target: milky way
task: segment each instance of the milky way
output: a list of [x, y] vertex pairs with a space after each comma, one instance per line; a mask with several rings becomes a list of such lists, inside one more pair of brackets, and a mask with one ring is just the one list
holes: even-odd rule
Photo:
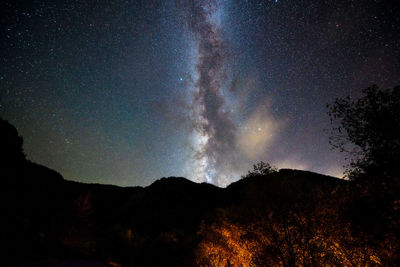
[[238, 179], [261, 160], [281, 168], [303, 169], [341, 177], [345, 156], [330, 150], [328, 140], [329, 117], [325, 106], [337, 97], [359, 97], [363, 88], [375, 83], [386, 89], [400, 83], [400, 9], [392, 1], [226, 0], [66, 1], [20, 1], [0, 0], [0, 116], [14, 124], [24, 139], [24, 149], [28, 159], [56, 170], [69, 180], [122, 185], [146, 185], [163, 176], [183, 176], [195, 181], [204, 181], [224, 186]]
[[235, 126], [229, 113], [223, 111], [225, 104], [223, 88], [227, 81], [226, 64], [229, 59], [226, 50], [221, 30], [218, 22], [221, 11], [221, 7], [217, 1], [186, 1], [179, 6], [183, 8], [184, 16], [188, 23], [188, 27], [192, 37], [194, 38], [195, 60], [195, 68], [193, 88], [189, 88], [192, 92], [192, 115], [190, 119], [193, 120], [192, 144], [194, 149], [194, 166], [195, 178], [200, 181], [204, 180], [211, 183], [218, 183], [218, 179], [220, 179], [227, 174], [225, 168], [230, 169], [233, 167], [228, 162], [233, 162], [232, 154], [234, 154], [235, 146]]
[[188, 83], [188, 89], [191, 93], [189, 109], [192, 130], [190, 144], [193, 149], [192, 160], [187, 161], [190, 171], [189, 178], [199, 181], [203, 181], [216, 184], [224, 187], [243, 173], [243, 169], [248, 168], [252, 162], [263, 159], [267, 151], [268, 146], [275, 137], [282, 123], [275, 120], [271, 115], [269, 111], [270, 106], [269, 97], [252, 108], [250, 114], [240, 114], [241, 110], [236, 109], [251, 96], [252, 89], [247, 86], [238, 86], [234, 77], [232, 78], [231, 60], [227, 42], [222, 29], [224, 13], [224, 7], [222, 3], [217, 1], [186, 1], [178, 4], [188, 25], [188, 37], [193, 39], [192, 47], [194, 56], [192, 63], [194, 67], [191, 76], [192, 83]]

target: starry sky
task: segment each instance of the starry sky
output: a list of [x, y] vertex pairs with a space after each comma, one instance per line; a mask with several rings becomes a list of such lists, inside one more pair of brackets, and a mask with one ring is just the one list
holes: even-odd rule
[[57, 170], [67, 179], [84, 182], [114, 184], [124, 186], [145, 186], [162, 177], [183, 176], [198, 182], [206, 182], [224, 186], [238, 179], [261, 160], [281, 168], [302, 169], [342, 177], [345, 156], [331, 149], [328, 142], [329, 126], [326, 104], [344, 96], [359, 97], [362, 89], [374, 84], [387, 89], [400, 83], [400, 7], [385, 1], [349, 1], [229, 0], [63, 1], [15, 1], [0, 2], [0, 60], [0, 116], [14, 124], [24, 139], [24, 149], [28, 159]]

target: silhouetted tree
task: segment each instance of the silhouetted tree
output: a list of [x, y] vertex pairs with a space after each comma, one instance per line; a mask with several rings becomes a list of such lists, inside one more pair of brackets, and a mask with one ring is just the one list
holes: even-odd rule
[[261, 161], [258, 163], [253, 165], [253, 169], [252, 171], [248, 171], [248, 174], [244, 176], [242, 176], [242, 178], [253, 177], [257, 176], [261, 176], [276, 172], [277, 170], [278, 169], [274, 167], [269, 164], [262, 161]]
[[25, 155], [22, 148], [23, 142], [23, 138], [18, 135], [16, 128], [7, 121], [0, 118], [0, 164], [6, 167], [10, 167], [10, 165], [16, 164], [25, 160]]
[[331, 105], [328, 105], [332, 128], [332, 134], [330, 138], [330, 143], [334, 148], [347, 153], [351, 161], [347, 169], [347, 174], [350, 179], [357, 179], [361, 177], [366, 177], [365, 174], [371, 177], [378, 175], [393, 176], [398, 176], [398, 165], [400, 161], [400, 86], [395, 87], [391, 90], [381, 90], [375, 85], [365, 89], [361, 98], [354, 100], [349, 97], [336, 99]]

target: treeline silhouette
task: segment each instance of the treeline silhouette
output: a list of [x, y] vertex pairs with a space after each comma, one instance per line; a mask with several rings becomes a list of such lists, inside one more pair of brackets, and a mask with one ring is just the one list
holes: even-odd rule
[[328, 105], [332, 128], [330, 140], [332, 147], [344, 152], [351, 161], [347, 167], [347, 175], [351, 180], [376, 179], [380, 176], [399, 176], [400, 150], [400, 86], [397, 86], [390, 90], [380, 90], [376, 84], [363, 90], [363, 96], [357, 99], [345, 98], [338, 98], [332, 104]]
[[353, 143], [352, 161], [348, 167], [349, 181], [310, 172], [285, 169], [278, 170], [266, 163], [260, 162], [245, 177], [223, 189], [206, 183], [198, 184], [183, 178], [172, 177], [159, 179], [148, 187], [123, 187], [67, 181], [57, 172], [27, 160], [22, 149], [23, 142], [16, 129], [5, 120], [0, 119], [2, 222], [1, 232], [3, 252], [2, 265], [17, 266], [299, 266], [377, 266], [400, 266], [400, 182], [397, 164], [399, 150], [393, 151], [399, 144], [399, 87], [384, 92], [375, 86], [366, 90], [364, 96], [358, 100], [338, 99], [329, 107], [333, 125], [332, 144], [345, 151], [346, 141]]

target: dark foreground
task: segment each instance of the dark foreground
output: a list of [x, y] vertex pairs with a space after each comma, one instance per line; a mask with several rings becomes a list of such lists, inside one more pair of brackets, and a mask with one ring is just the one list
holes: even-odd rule
[[133, 187], [125, 188], [107, 185], [85, 184], [64, 180], [58, 173], [40, 165], [25, 161], [7, 170], [2, 180], [1, 195], [1, 208], [4, 225], [1, 230], [3, 253], [2, 264], [22, 266], [229, 266], [251, 265], [255, 266], [346, 265], [399, 265], [399, 184], [393, 180], [379, 185], [357, 184], [309, 172], [292, 170], [282, 170], [265, 175], [255, 175], [243, 179], [223, 189], [209, 184], [196, 184], [184, 178], [163, 178], [147, 187]]

